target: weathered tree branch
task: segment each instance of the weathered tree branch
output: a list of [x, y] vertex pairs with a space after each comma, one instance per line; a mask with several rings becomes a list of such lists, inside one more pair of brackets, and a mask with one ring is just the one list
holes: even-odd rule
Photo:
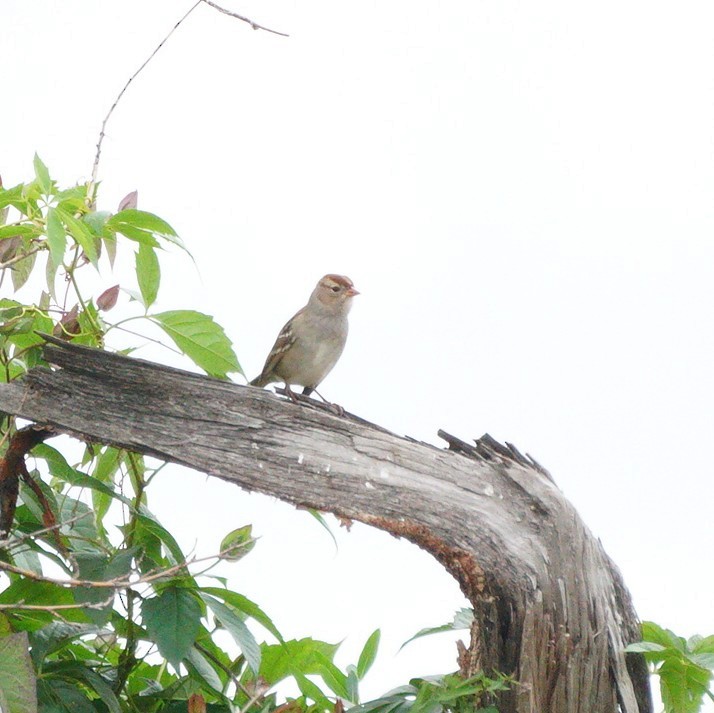
[[521, 684], [499, 700], [501, 713], [651, 713], [647, 670], [640, 655], [623, 654], [624, 646], [639, 638], [637, 618], [619, 572], [549, 476], [539, 465], [510, 446], [503, 446], [486, 436], [471, 445], [442, 433], [449, 443], [449, 451], [402, 438], [348, 415], [344, 419], [321, 410], [280, 400], [266, 391], [219, 381], [174, 369], [57, 341], [45, 350], [54, 370], [36, 368], [22, 381], [0, 386], [0, 409], [91, 441], [109, 443], [174, 461], [282, 500], [367, 523], [408, 539], [431, 553], [456, 578], [475, 610], [470, 648], [459, 653], [463, 673], [494, 669], [514, 674]]

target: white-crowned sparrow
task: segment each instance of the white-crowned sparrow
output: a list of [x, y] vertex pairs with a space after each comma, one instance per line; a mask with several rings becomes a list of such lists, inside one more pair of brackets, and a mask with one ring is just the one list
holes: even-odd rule
[[274, 382], [285, 382], [287, 395], [296, 400], [290, 388], [291, 384], [303, 386], [303, 394], [308, 395], [314, 391], [336, 364], [344, 349], [348, 332], [348, 316], [354, 295], [359, 294], [348, 277], [329, 273], [321, 279], [313, 291], [306, 306], [296, 313], [282, 329], [266, 361], [261, 374], [251, 381], [251, 385], [262, 387]]

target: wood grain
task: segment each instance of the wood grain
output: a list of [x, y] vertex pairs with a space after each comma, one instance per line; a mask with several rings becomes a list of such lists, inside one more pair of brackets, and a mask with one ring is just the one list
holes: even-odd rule
[[544, 469], [512, 446], [499, 444], [487, 435], [469, 444], [442, 432], [450, 447], [446, 450], [398, 436], [346, 413], [342, 418], [321, 408], [291, 403], [263, 390], [238, 385], [135, 359], [52, 340], [45, 353], [53, 368], [35, 368], [21, 381], [0, 385], [0, 409], [86, 440], [116, 445], [180, 463], [254, 491], [372, 525], [408, 539], [431, 553], [457, 580], [476, 611], [470, 647], [459, 655], [464, 673], [497, 670], [515, 674], [521, 684], [498, 701], [501, 713], [651, 713], [647, 668], [639, 655], [624, 655], [623, 647], [639, 638], [637, 617], [619, 572]]

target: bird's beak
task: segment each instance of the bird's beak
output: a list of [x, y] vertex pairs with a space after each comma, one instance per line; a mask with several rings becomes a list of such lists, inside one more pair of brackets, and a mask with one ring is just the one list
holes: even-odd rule
[[360, 294], [361, 293], [354, 288], [355, 287], [352, 287], [348, 288], [347, 293], [348, 297], [353, 297]]

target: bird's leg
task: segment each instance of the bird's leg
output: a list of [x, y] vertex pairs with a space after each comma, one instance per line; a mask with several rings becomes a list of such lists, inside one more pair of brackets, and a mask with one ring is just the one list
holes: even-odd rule
[[345, 412], [344, 413], [344, 408], [337, 404], [330, 402], [323, 396], [318, 392], [316, 388], [312, 387], [305, 387], [303, 390], [303, 395], [309, 395], [314, 392], [321, 399], [325, 405], [329, 406], [339, 416], [343, 416]]
[[285, 382], [285, 392], [286, 394], [293, 403], [298, 403], [298, 400], [296, 395], [292, 390], [289, 384]]

